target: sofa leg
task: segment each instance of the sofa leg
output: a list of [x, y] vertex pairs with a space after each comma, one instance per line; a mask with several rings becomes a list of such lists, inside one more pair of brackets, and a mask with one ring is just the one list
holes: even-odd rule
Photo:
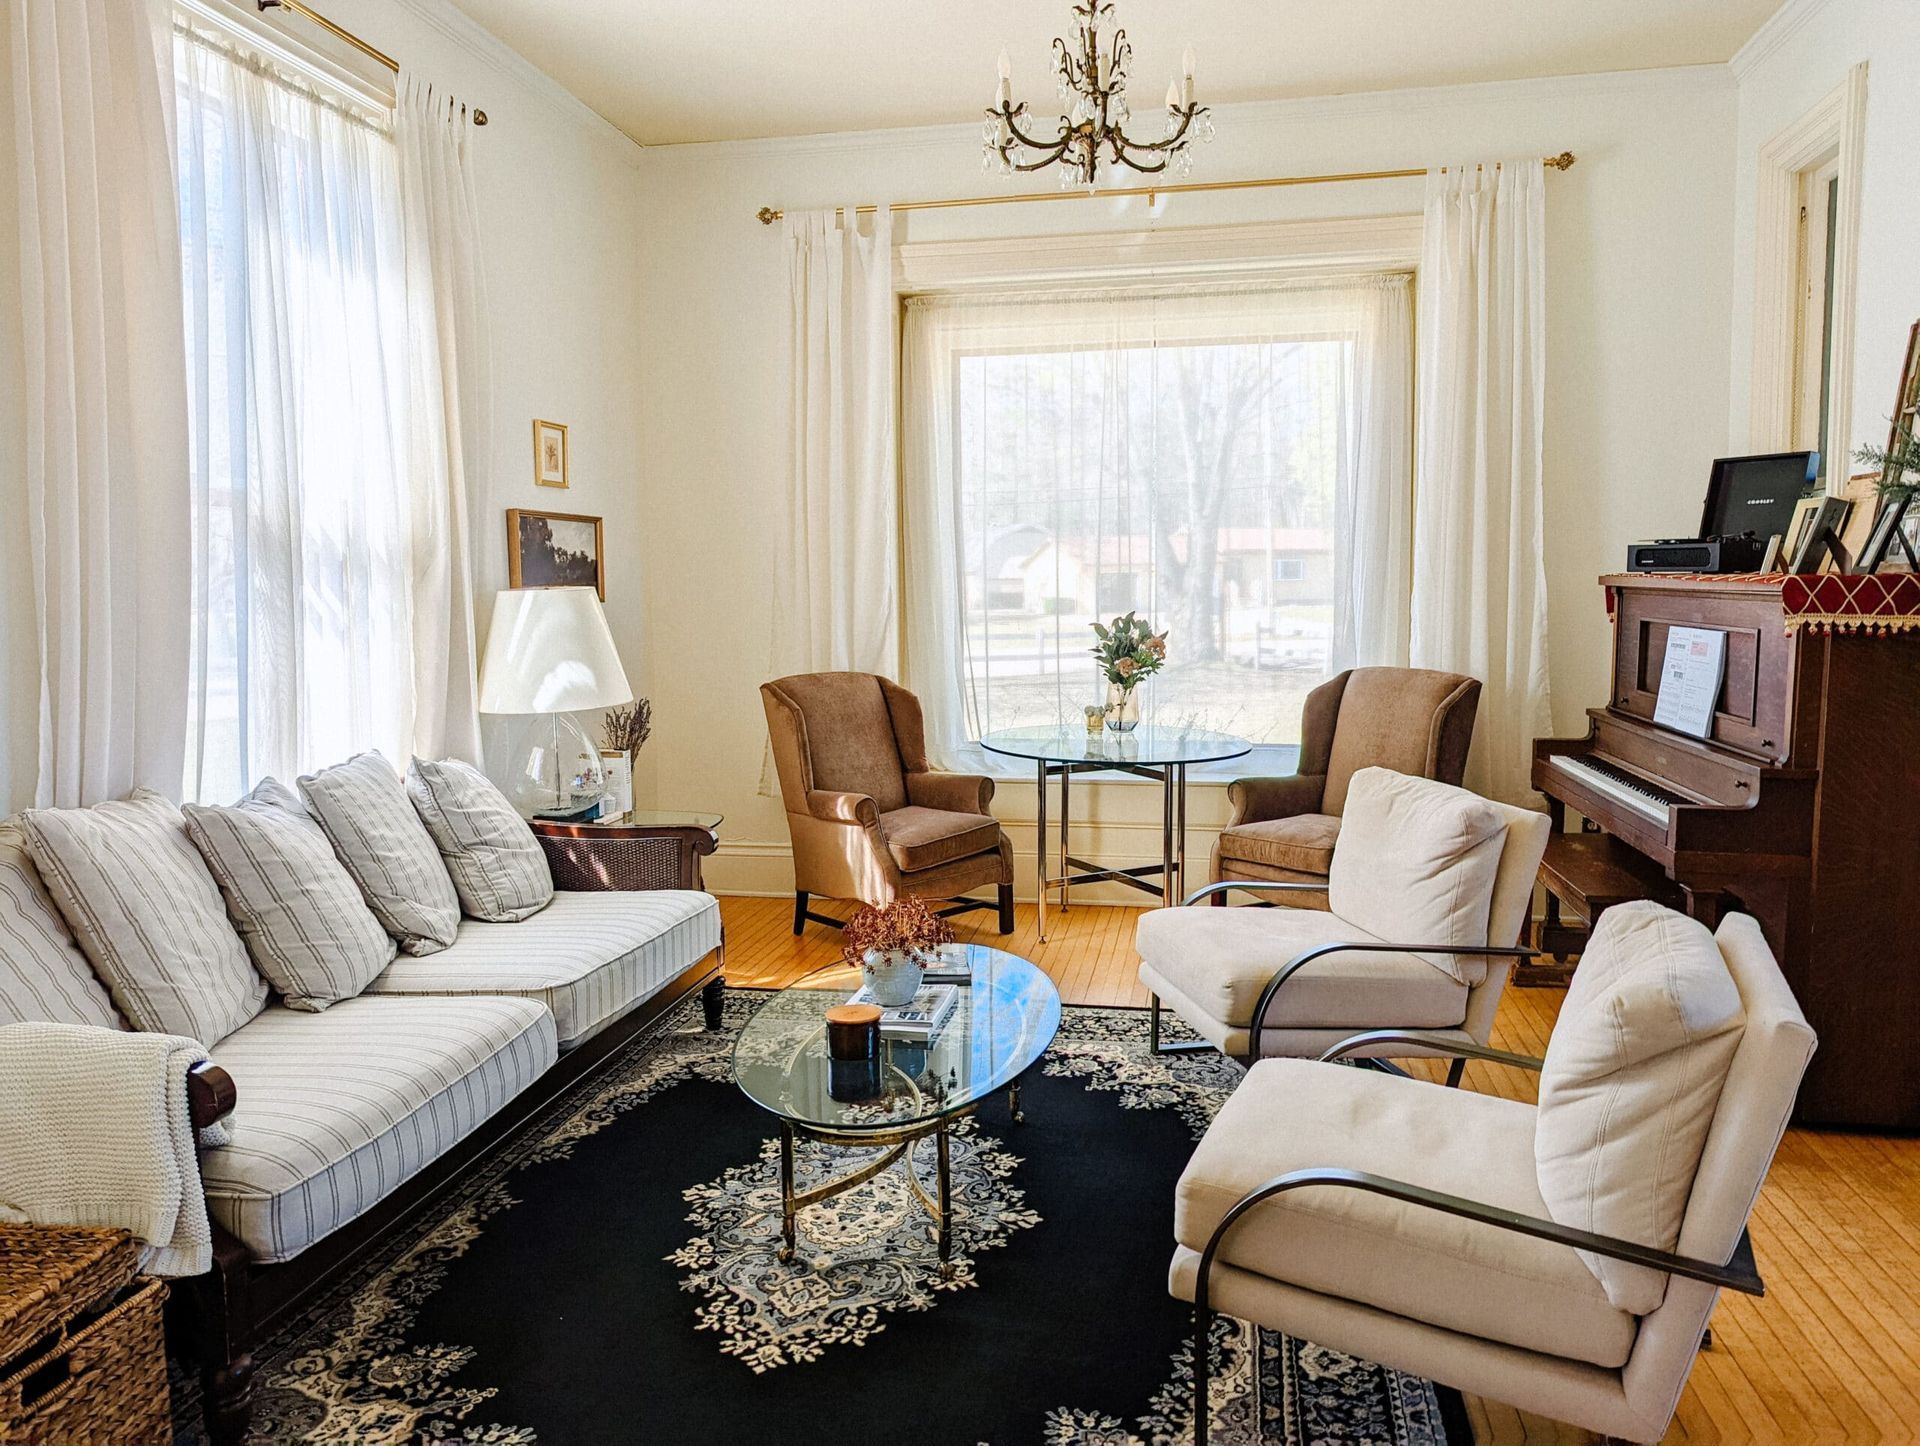
[[716, 1032], [721, 1028], [725, 985], [724, 976], [717, 975], [701, 989], [701, 1000], [704, 1026], [707, 1032]]
[[244, 1246], [217, 1224], [213, 1228], [213, 1263], [208, 1273], [195, 1279], [193, 1297], [196, 1350], [202, 1366], [203, 1412], [208, 1435], [215, 1446], [236, 1446], [246, 1440], [250, 1424], [254, 1363], [251, 1353], [252, 1329], [249, 1287], [251, 1260]]
[[1001, 935], [1009, 935], [1015, 931], [1013, 887], [1010, 882], [997, 885], [998, 931]]
[[796, 937], [802, 935], [807, 921], [809, 900], [809, 893], [805, 891], [796, 891], [793, 927], [793, 932]]

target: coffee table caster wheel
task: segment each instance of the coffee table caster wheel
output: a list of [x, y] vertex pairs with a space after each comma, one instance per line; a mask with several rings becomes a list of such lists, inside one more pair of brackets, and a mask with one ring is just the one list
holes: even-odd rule
[[781, 1246], [777, 1252], [777, 1259], [783, 1264], [791, 1264], [795, 1256], [795, 1251], [792, 1247]]

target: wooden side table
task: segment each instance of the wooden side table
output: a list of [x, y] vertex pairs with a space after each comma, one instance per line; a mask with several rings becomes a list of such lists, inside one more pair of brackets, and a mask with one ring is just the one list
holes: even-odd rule
[[565, 823], [534, 819], [530, 825], [545, 849], [557, 889], [569, 891], [704, 889], [700, 859], [716, 851], [720, 814], [661, 810], [637, 810], [585, 823]]

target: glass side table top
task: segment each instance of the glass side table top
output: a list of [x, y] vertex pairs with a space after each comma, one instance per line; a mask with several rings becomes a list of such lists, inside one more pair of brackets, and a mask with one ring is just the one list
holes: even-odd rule
[[800, 1126], [839, 1132], [892, 1131], [960, 1113], [1013, 1081], [1043, 1055], [1060, 1025], [1061, 1001], [1053, 982], [1031, 962], [985, 945], [945, 945], [943, 955], [970, 967], [970, 982], [959, 986], [958, 1006], [927, 1045], [882, 1038], [877, 1062], [848, 1064], [828, 1058], [823, 1013], [856, 993], [862, 982], [859, 968], [838, 963], [809, 975], [771, 997], [747, 1023], [735, 1044], [732, 1071], [736, 1083], [757, 1105]]
[[645, 809], [636, 809], [622, 813], [608, 814], [573, 827], [594, 828], [692, 828], [716, 832], [723, 820], [723, 815], [711, 812]]
[[1155, 766], [1219, 761], [1243, 756], [1253, 749], [1248, 740], [1202, 729], [1144, 725], [1124, 734], [1103, 727], [1096, 734], [1077, 722], [1060, 727], [1027, 727], [995, 731], [978, 740], [984, 749], [1005, 755], [1052, 762], [1108, 762]]

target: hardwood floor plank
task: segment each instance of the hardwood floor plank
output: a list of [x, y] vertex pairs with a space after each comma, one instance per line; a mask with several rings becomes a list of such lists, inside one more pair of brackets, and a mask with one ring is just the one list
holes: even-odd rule
[[[1718, 1443], [1899, 1442], [1920, 1439], [1920, 1244], [1920, 1139], [1789, 1130], [1753, 1216], [1755, 1256], [1769, 1288], [1766, 1298], [1723, 1295], [1714, 1317], [1715, 1347], [1700, 1354], [1665, 1441]], [[1035, 907], [1018, 905], [1015, 934], [1002, 938], [988, 913], [955, 919], [958, 936], [1032, 958], [1057, 983], [1067, 1004], [1145, 1006], [1132, 940], [1137, 908], [1075, 902], [1065, 914], [1049, 909], [1049, 940], [1039, 943]], [[800, 939], [791, 934], [792, 898], [723, 898], [728, 943], [727, 978], [738, 986], [778, 988], [839, 957], [838, 931], [810, 924]], [[1548, 988], [1507, 989], [1491, 1036], [1498, 1047], [1542, 1056], [1565, 992]], [[1465, 1401], [1477, 1442], [1592, 1442], [1591, 1434], [1471, 1396]], [[1466, 1071], [1465, 1088], [1530, 1102], [1537, 1096], [1530, 1072], [1475, 1062]], [[855, 906], [841, 901], [815, 901], [821, 911], [844, 918]], [[1433, 1078], [1439, 1066], [1415, 1061], [1415, 1071]]]

